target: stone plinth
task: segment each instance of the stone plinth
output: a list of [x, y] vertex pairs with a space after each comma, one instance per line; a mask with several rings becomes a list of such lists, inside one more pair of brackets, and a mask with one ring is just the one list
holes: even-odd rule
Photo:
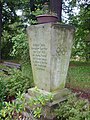
[[49, 92], [57, 91], [64, 88], [65, 86], [66, 79], [69, 63], [71, 51], [71, 49], [73, 42], [73, 36], [74, 30], [71, 26], [59, 24], [60, 23], [49, 23], [47, 24], [43, 24], [33, 25], [27, 28], [27, 30], [29, 38], [30, 56], [32, 68], [34, 81], [35, 85], [36, 86], [40, 89], [45, 90]]
[[[53, 96], [53, 100], [49, 102], [48, 103], [44, 108], [42, 115], [44, 118], [41, 119], [41, 120], [45, 118], [45, 120], [46, 120], [46, 117], [49, 120], [52, 118], [52, 120], [55, 116], [55, 114], [53, 112], [55, 106], [57, 106], [57, 104], [65, 100], [70, 93], [70, 91], [69, 90], [65, 88], [66, 79], [69, 63], [73, 41], [73, 37], [74, 29], [73, 30], [72, 26], [64, 25], [57, 23], [47, 23], [49, 24], [45, 24], [33, 25], [27, 28], [28, 35], [29, 39], [30, 55], [31, 62], [33, 74], [34, 81], [35, 85], [39, 90], [39, 92], [35, 91], [35, 88], [32, 88], [28, 90], [28, 92], [25, 97], [28, 102], [29, 100], [29, 98], [33, 98], [37, 96], [39, 96], [39, 94], [44, 94], [44, 95], [48, 94], [52, 94]], [[30, 109], [29, 107], [28, 109]]]
[[[30, 115], [31, 111], [33, 111], [33, 108], [40, 106], [41, 106], [42, 110], [40, 119], [37, 120], [55, 120], [53, 119], [57, 116], [56, 115], [54, 111], [54, 109], [58, 107], [58, 103], [59, 103], [67, 99], [67, 96], [71, 94], [71, 92], [66, 88], [63, 89], [57, 92], [57, 91], [52, 92], [48, 92], [44, 90], [34, 88], [30, 88], [32, 89], [29, 89], [27, 94], [25, 94], [26, 102], [27, 102], [27, 104], [30, 99], [34, 99], [34, 100], [39, 98], [40, 95], [41, 97], [41, 95], [45, 97], [46, 96], [51, 96], [51, 94], [53, 99], [48, 101], [47, 102], [46, 104], [42, 106], [42, 104], [35, 104], [34, 106], [34, 104], [31, 106], [29, 106], [29, 103], [26, 107], [26, 110], [29, 115]], [[29, 118], [34, 116], [32, 115], [33, 116], [29, 116]]]

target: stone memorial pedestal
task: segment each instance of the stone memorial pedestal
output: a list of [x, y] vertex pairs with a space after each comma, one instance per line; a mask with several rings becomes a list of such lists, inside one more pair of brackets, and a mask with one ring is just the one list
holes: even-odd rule
[[[55, 104], [63, 100], [67, 92], [67, 89], [65, 89], [66, 78], [68, 69], [71, 52], [71, 50], [73, 42], [73, 37], [74, 29], [72, 26], [59, 24], [60, 23], [49, 23], [45, 24], [32, 25], [29, 27], [27, 29], [29, 39], [30, 55], [31, 63], [32, 67], [33, 75], [34, 82], [38, 89], [52, 93], [54, 95], [54, 99], [53, 104], [55, 103]], [[32, 90], [31, 88], [29, 91], [29, 95]], [[63, 94], [65, 94], [64, 96], [63, 98]], [[56, 103], [54, 102], [57, 101]]]

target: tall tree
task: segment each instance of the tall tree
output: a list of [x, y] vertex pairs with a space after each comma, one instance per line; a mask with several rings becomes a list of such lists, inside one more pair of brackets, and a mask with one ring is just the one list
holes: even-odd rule
[[[17, 17], [16, 10], [21, 9], [23, 10], [21, 11], [25, 11], [25, 8], [28, 9], [30, 8], [26, 6], [28, 5], [29, 7], [29, 2], [26, 2], [29, 0], [19, 0], [21, 1], [15, 0], [1, 0], [3, 1], [2, 4], [0, 0], [0, 34], [2, 31], [2, 47], [0, 43], [0, 53], [2, 52], [2, 55], [0, 54], [0, 57], [1, 55], [3, 59], [5, 59], [9, 57], [10, 55], [10, 53], [12, 49], [13, 44], [12, 41], [12, 37], [16, 35], [14, 34], [17, 34], [18, 30], [20, 27], [24, 27], [23, 23], [24, 23], [27, 17], [26, 12], [23, 18], [22, 20], [18, 15]], [[0, 42], [1, 40], [1, 33], [0, 35]], [[28, 14], [30, 13], [29, 11]]]
[[4, 58], [9, 56], [7, 55], [9, 55], [12, 48], [12, 44], [13, 46], [11, 39], [13, 35], [14, 37], [14, 35], [16, 31], [16, 29], [12, 27], [12, 23], [13, 24], [17, 21], [18, 23], [18, 16], [17, 16], [15, 11], [16, 9], [15, 4], [16, 3], [10, 0], [6, 1], [7, 0], [3, 0], [3, 2], [1, 4], [1, 9], [3, 10], [0, 10], [1, 13], [3, 14], [0, 19], [2, 27], [1, 25], [2, 37], [1, 36], [2, 41], [2, 44], [0, 44], [1, 51], [0, 49], [1, 53], [1, 55], [2, 59], [6, 59]]
[[2, 29], [2, 2], [0, 0], [0, 61], [1, 59], [1, 41]]
[[89, 61], [90, 59], [90, 4], [89, 0], [85, 1], [82, 2], [81, 0], [79, 3], [79, 0], [77, 4], [79, 8], [79, 11], [77, 15], [75, 15], [71, 13], [69, 16], [69, 23], [74, 25], [76, 27], [75, 40], [73, 48], [73, 50], [72, 54], [74, 57], [77, 56], [81, 59], [83, 59], [87, 61]]

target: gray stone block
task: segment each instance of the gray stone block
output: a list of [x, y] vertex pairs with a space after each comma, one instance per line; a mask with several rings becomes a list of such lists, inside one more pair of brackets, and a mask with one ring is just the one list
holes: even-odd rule
[[71, 50], [73, 42], [73, 36], [74, 30], [72, 26], [59, 24], [60, 23], [49, 23], [47, 24], [31, 25], [31, 26], [27, 28], [28, 35], [29, 39], [30, 55], [31, 63], [32, 67], [33, 75], [35, 86], [36, 86], [40, 89], [45, 90], [49, 92], [52, 92], [57, 90], [62, 89], [65, 87], [66, 79], [69, 63], [71, 52]]

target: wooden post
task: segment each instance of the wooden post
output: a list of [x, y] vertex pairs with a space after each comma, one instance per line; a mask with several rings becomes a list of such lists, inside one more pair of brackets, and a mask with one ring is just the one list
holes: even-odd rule
[[50, 8], [51, 12], [55, 12], [57, 14], [59, 22], [60, 21], [61, 22], [62, 9], [62, 0], [50, 0]]

